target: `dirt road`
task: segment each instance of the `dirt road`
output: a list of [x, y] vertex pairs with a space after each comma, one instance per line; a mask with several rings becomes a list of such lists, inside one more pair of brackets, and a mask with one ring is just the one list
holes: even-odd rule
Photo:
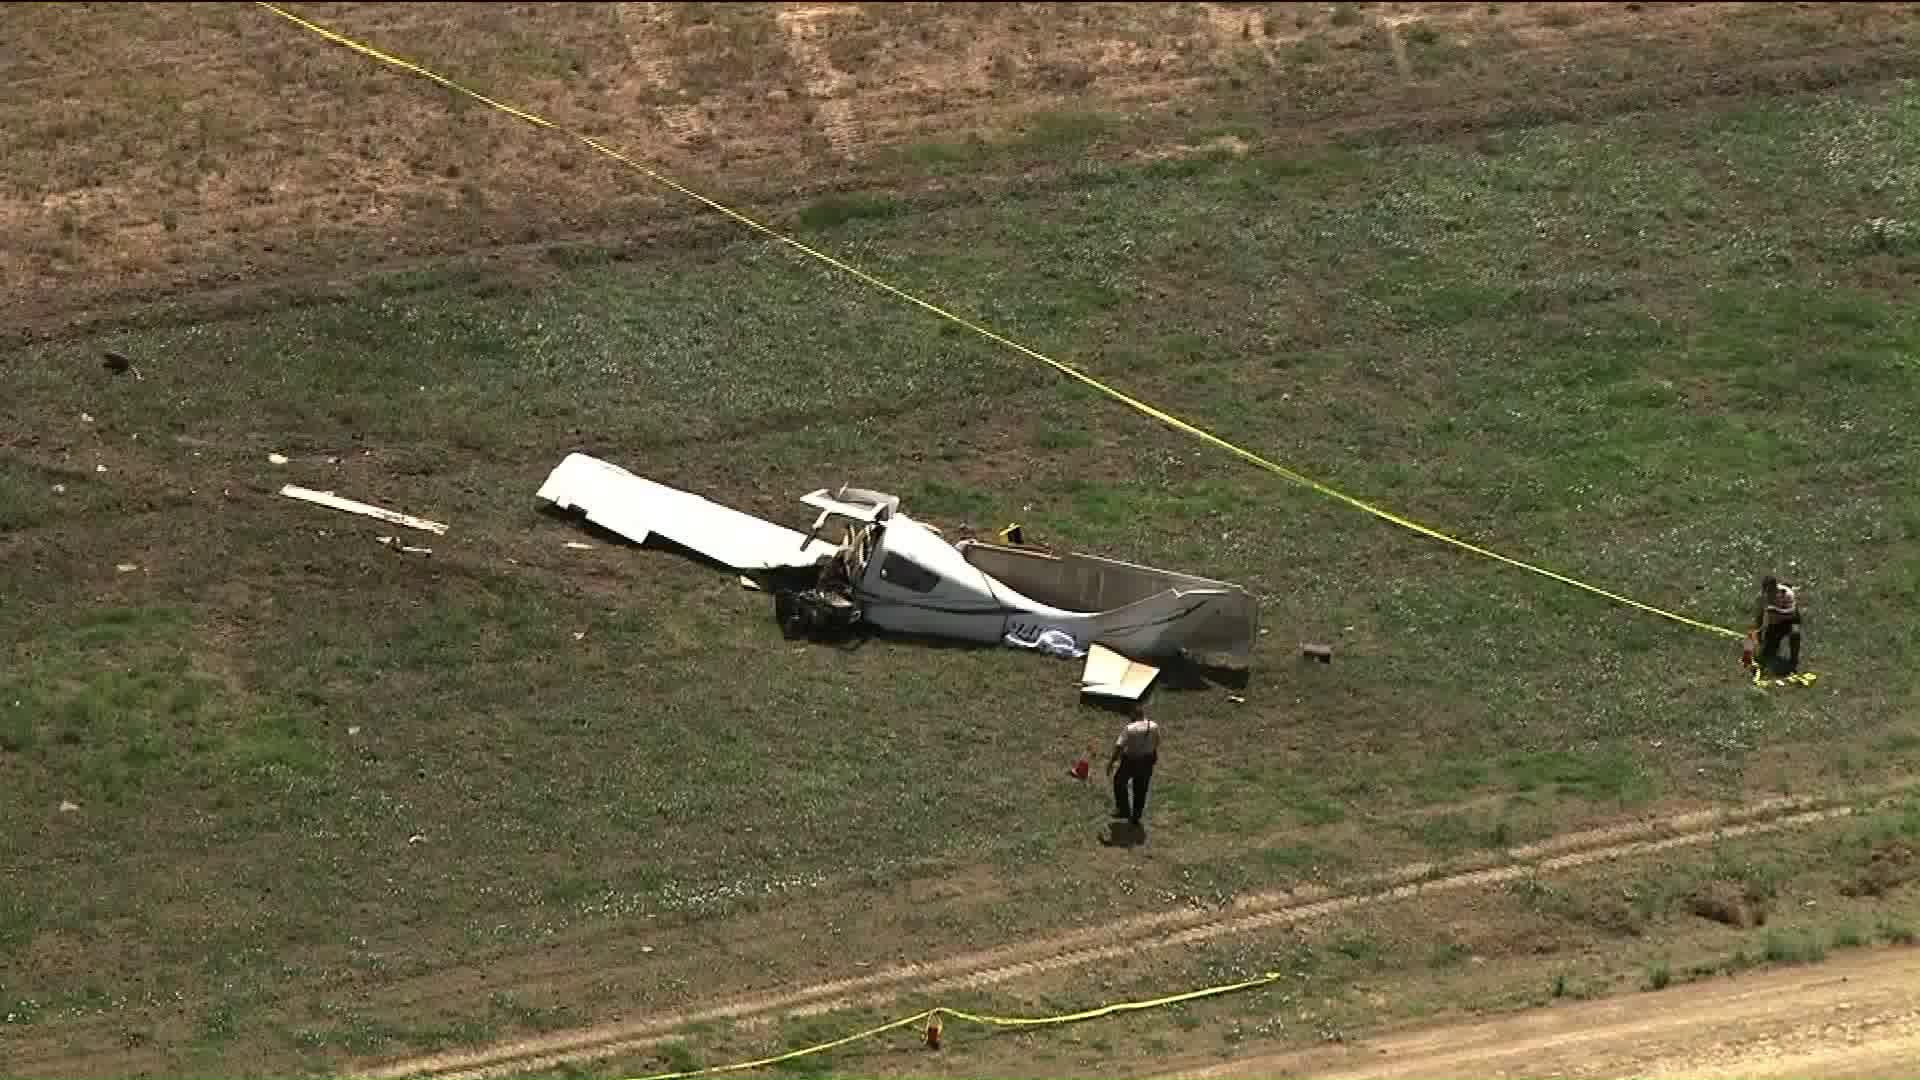
[[1636, 859], [1684, 847], [1814, 825], [1853, 812], [1848, 806], [1821, 808], [1806, 800], [1779, 798], [1732, 810], [1704, 811], [1563, 836], [1511, 851], [1503, 864], [1435, 876], [1430, 865], [1408, 866], [1367, 889], [1336, 895], [1301, 895], [1283, 892], [1242, 897], [1226, 914], [1182, 913], [1153, 915], [1127, 927], [1131, 937], [1124, 945], [1107, 944], [1116, 934], [1112, 925], [1003, 948], [762, 995], [717, 1002], [701, 1009], [546, 1035], [493, 1046], [394, 1061], [360, 1074], [376, 1080], [422, 1077], [465, 1080], [517, 1074], [644, 1049], [662, 1042], [677, 1027], [716, 1020], [747, 1022], [778, 1014], [804, 1015], [841, 1007], [885, 1002], [909, 984], [922, 993], [976, 988], [1109, 959], [1121, 952], [1170, 947], [1261, 929], [1299, 924], [1361, 907], [1457, 891], [1484, 889], [1535, 874], [1549, 874], [1604, 863]]
[[1774, 1080], [1796, 1077], [1848, 1080], [1913, 1076], [1920, 1061], [1920, 949], [1898, 948], [1843, 954], [1816, 966], [1787, 968], [1694, 983], [1655, 993], [1632, 993], [1606, 1000], [1576, 1003], [1490, 1020], [1408, 1031], [1330, 1049], [1254, 1057], [1171, 1075], [1193, 1080], [1235, 1077], [1615, 1077]]

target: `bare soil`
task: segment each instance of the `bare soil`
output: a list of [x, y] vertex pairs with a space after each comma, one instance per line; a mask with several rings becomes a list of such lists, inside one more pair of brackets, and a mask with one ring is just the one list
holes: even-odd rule
[[1920, 950], [1900, 948], [1857, 953], [1810, 968], [1788, 968], [1686, 985], [1661, 992], [1570, 1004], [1494, 1019], [1381, 1034], [1335, 1048], [1246, 1057], [1224, 1064], [1155, 1074], [1187, 1080], [1224, 1080], [1236, 1077], [1388, 1078], [1445, 1076], [1594, 1078], [1631, 1076], [1659, 1080], [1822, 1078], [1828, 1080], [1910, 1077], [1920, 1054]]

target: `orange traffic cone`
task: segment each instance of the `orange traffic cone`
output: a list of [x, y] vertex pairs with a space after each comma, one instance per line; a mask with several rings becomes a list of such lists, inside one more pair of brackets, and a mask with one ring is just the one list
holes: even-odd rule
[[1076, 779], [1084, 781], [1089, 777], [1090, 768], [1091, 744], [1086, 754], [1075, 761], [1071, 767], [1070, 774]]
[[1757, 642], [1755, 633], [1749, 631], [1743, 639], [1743, 648], [1741, 660], [1742, 666], [1751, 669], [1755, 663], [1755, 654]]

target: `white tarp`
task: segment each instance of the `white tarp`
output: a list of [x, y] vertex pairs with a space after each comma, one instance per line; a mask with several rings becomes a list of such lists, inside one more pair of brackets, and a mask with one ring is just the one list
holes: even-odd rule
[[537, 496], [561, 509], [583, 511], [587, 520], [639, 544], [655, 533], [739, 571], [811, 566], [837, 551], [837, 545], [807, 538], [799, 532], [723, 506], [687, 492], [646, 480], [610, 463], [574, 452], [552, 471]]

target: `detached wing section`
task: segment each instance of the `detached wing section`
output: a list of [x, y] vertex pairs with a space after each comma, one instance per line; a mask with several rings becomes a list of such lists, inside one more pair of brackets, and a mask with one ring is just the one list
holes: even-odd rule
[[1100, 644], [1093, 644], [1089, 648], [1081, 680], [1081, 693], [1137, 701], [1147, 690], [1159, 673], [1159, 668], [1133, 660]]
[[655, 533], [734, 569], [746, 571], [809, 567], [837, 552], [837, 546], [673, 488], [647, 480], [610, 463], [574, 452], [552, 471], [537, 496], [563, 510], [582, 511], [587, 520], [636, 543], [643, 543]]

